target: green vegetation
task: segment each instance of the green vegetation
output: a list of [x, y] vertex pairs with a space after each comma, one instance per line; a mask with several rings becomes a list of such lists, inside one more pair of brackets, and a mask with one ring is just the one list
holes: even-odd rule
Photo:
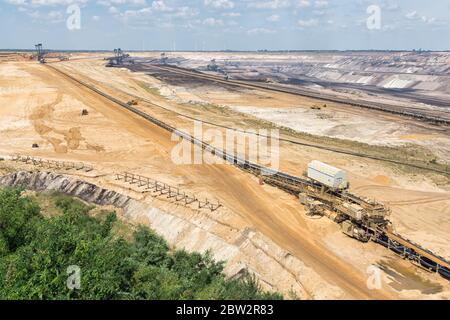
[[139, 86], [144, 89], [149, 93], [152, 95], [159, 96], [161, 96], [161, 93], [159, 89], [155, 87], [151, 87], [145, 83], [143, 82], [138, 82]]
[[198, 116], [204, 116], [206, 111], [214, 114], [216, 115], [225, 116], [231, 116], [236, 115], [234, 111], [228, 107], [212, 103], [185, 103], [180, 105], [186, 108], [183, 108], [187, 110], [193, 115]]
[[[171, 250], [165, 240], [143, 226], [130, 229], [132, 236], [129, 240], [125, 240], [121, 233], [115, 230], [122, 230], [114, 212], [106, 212], [69, 197], [60, 195], [38, 196], [24, 196], [21, 190], [8, 188], [0, 190], [0, 299], [280, 299], [280, 294], [263, 292], [259, 287], [254, 278], [249, 277], [239, 280], [225, 280], [223, 273], [223, 263], [214, 262], [209, 254], [188, 253], [181, 250]], [[80, 288], [71, 290], [67, 286], [68, 275], [67, 268], [74, 265], [79, 266], [81, 273]], [[47, 208], [56, 208], [58, 212], [44, 213]], [[47, 202], [43, 210], [38, 203]]]

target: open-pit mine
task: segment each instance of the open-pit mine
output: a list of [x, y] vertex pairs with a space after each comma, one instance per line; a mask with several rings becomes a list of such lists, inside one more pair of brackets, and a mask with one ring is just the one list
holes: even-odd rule
[[[0, 53], [0, 186], [21, 186], [37, 192], [54, 190], [97, 205], [114, 207], [122, 219], [134, 224], [145, 224], [167, 240], [171, 246], [193, 252], [211, 252], [216, 261], [225, 261], [225, 273], [230, 279], [253, 274], [264, 289], [300, 299], [450, 299], [450, 53], [438, 52], [128, 52], [117, 49], [113, 52], [4, 52]], [[236, 140], [228, 141], [229, 134], [235, 134]]]

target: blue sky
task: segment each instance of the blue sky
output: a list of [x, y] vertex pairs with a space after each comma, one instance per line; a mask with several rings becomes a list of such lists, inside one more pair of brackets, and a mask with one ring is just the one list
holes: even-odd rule
[[[32, 49], [34, 43], [42, 42], [46, 48], [59, 49], [111, 49], [116, 47], [139, 50], [210, 50], [307, 49], [336, 50], [357, 49], [411, 49], [450, 50], [450, 0], [301, 0], [0, 0], [0, 48]], [[67, 29], [68, 7], [75, 4], [79, 6], [81, 15], [80, 29], [71, 30]], [[366, 9], [374, 5], [380, 9], [380, 23], [376, 29], [367, 28], [367, 19], [372, 15]]]

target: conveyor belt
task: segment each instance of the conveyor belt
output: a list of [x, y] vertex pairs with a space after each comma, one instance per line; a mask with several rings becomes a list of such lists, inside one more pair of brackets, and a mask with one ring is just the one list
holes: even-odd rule
[[[200, 140], [195, 138], [188, 133], [179, 130], [154, 117], [151, 116], [132, 106], [127, 104], [68, 74], [52, 66], [48, 67], [77, 83], [91, 90], [113, 102], [140, 116], [164, 129], [177, 134], [178, 136], [182, 137], [234, 165], [244, 170], [249, 171], [257, 175], [271, 173], [270, 177], [284, 184], [288, 189], [290, 185], [293, 190], [297, 190], [298, 186], [305, 185], [310, 185], [314, 187], [315, 183], [309, 180], [270, 169], [250, 162], [244, 159], [228, 154], [224, 151], [216, 148]], [[450, 280], [450, 263], [444, 259], [400, 236], [385, 230], [378, 230], [376, 242], [381, 244], [410, 260], [417, 260], [421, 265], [430, 270], [437, 272], [446, 278]], [[365, 200], [355, 195], [350, 195], [356, 200], [364, 202]]]
[[450, 262], [426, 249], [399, 235], [388, 231], [384, 231], [378, 235], [375, 242], [379, 243], [406, 259], [411, 261], [430, 271], [436, 272], [448, 280], [450, 280]]
[[[406, 247], [414, 248], [417, 253], [431, 260], [432, 260], [437, 257], [431, 252], [427, 250], [422, 248], [418, 245], [413, 243], [409, 240], [405, 239], [402, 237], [391, 232], [385, 232], [388, 237], [393, 240], [394, 240], [399, 243]], [[443, 260], [441, 262], [442, 266], [447, 268], [450, 269], [450, 263], [446, 261], [441, 257], [438, 257]]]

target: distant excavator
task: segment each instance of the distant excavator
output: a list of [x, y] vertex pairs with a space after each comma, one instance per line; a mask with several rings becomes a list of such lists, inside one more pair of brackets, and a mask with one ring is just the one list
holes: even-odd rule
[[45, 53], [43, 49], [42, 43], [40, 43], [35, 45], [36, 51], [36, 56], [35, 56], [40, 63], [45, 63]]
[[127, 102], [127, 105], [132, 106], [133, 105], [137, 105], [138, 103], [138, 101], [136, 100], [131, 100]]
[[109, 61], [107, 65], [105, 66], [109, 67], [120, 66], [126, 64], [134, 64], [134, 60], [130, 59], [130, 55], [126, 53], [123, 52], [121, 48], [116, 48], [118, 49], [114, 49], [114, 55], [115, 56], [106, 58], [104, 59]]

